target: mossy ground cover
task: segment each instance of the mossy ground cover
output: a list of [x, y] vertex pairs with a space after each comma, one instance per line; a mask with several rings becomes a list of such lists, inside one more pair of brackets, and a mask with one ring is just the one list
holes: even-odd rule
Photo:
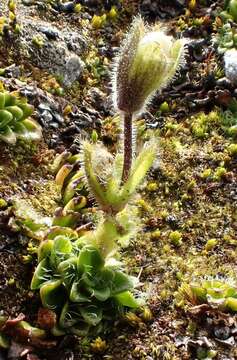
[[[201, 47], [190, 47], [186, 65], [175, 83], [166, 89], [152, 101], [151, 113], [144, 113], [144, 119], [138, 122], [138, 137], [140, 141], [154, 133], [159, 137], [159, 148], [156, 162], [135, 200], [141, 219], [137, 232], [137, 238], [121, 252], [130, 273], [139, 276], [142, 290], [147, 294], [147, 304], [152, 314], [144, 308], [136, 314], [127, 314], [124, 319], [114, 324], [109, 334], [101, 335], [104, 343], [67, 337], [57, 343], [60, 358], [65, 359], [67, 354], [73, 353], [76, 359], [203, 359], [207, 358], [228, 359], [237, 359], [235, 336], [236, 317], [234, 313], [201, 307], [198, 302], [191, 303], [184, 297], [182, 303], [177, 293], [181, 285], [206, 276], [223, 278], [228, 282], [236, 281], [236, 230], [237, 226], [236, 203], [237, 199], [236, 184], [236, 137], [227, 132], [225, 118], [227, 92], [225, 88], [218, 88], [217, 81], [223, 76], [222, 59], [210, 50], [210, 37], [215, 35], [218, 22], [213, 11], [208, 13], [208, 5], [200, 4], [196, 7], [189, 4], [189, 10], [184, 9], [182, 15], [166, 21], [168, 29], [187, 32], [191, 39], [207, 39]], [[51, 95], [60, 106], [66, 120], [62, 128], [47, 130], [43, 128], [44, 138], [40, 143], [27, 145], [19, 142], [14, 148], [1, 143], [0, 166], [0, 205], [1, 209], [0, 230], [0, 309], [13, 318], [23, 312], [32, 324], [36, 323], [39, 298], [29, 289], [36, 258], [33, 252], [31, 261], [27, 262], [25, 256], [29, 254], [29, 245], [32, 241], [24, 231], [11, 225], [11, 219], [16, 219], [16, 213], [10, 211], [13, 199], [22, 204], [23, 200], [42, 217], [52, 216], [55, 210], [60, 204], [60, 194], [54, 182], [54, 177], [50, 169], [55, 153], [72, 147], [76, 135], [60, 137], [64, 130], [73, 123], [65, 106], [86, 104], [97, 111], [102, 120], [100, 124], [93, 123], [85, 130], [90, 134], [95, 127], [100, 137], [113, 152], [116, 147], [118, 128], [116, 122], [98, 100], [91, 99], [90, 87], [98, 88], [108, 95], [109, 75], [113, 52], [112, 48], [118, 46], [127, 25], [137, 10], [137, 3], [128, 12], [122, 2], [117, 18], [98, 28], [83, 18], [83, 14], [95, 15], [93, 8], [82, 8], [82, 12], [70, 14], [60, 13], [56, 19], [51, 8], [25, 7], [20, 0], [17, 8], [19, 16], [26, 16], [35, 20], [44, 20], [60, 27], [72, 26], [78, 32], [83, 26], [88, 38], [88, 48], [84, 55], [87, 68], [82, 78], [69, 89], [64, 88], [64, 96]], [[35, 67], [23, 56], [17, 57], [17, 34], [10, 37], [14, 46], [0, 49], [0, 67], [4, 68], [14, 63], [21, 66], [21, 80], [29, 85], [34, 84], [46, 93], [59, 79], [52, 80], [52, 75]], [[40, 359], [55, 359], [55, 348], [48, 350], [42, 346], [36, 350]], [[93, 203], [81, 223], [93, 220]], [[95, 13], [101, 17], [106, 10], [99, 4]], [[50, 139], [55, 134], [59, 135], [57, 144], [51, 145]], [[9, 90], [15, 90], [14, 85], [2, 78]], [[3, 2], [0, 9], [6, 11], [7, 1]], [[102, 47], [106, 48], [102, 53], [97, 50]], [[36, 238], [31, 246], [37, 246]]]

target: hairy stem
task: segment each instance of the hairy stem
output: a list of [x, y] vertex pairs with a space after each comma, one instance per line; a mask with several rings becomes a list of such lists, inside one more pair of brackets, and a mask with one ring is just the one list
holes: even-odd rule
[[130, 171], [132, 163], [132, 155], [133, 151], [132, 144], [132, 134], [133, 136], [132, 129], [132, 113], [126, 113], [125, 111], [124, 116], [124, 150], [124, 155], [123, 168], [122, 179], [122, 183], [126, 182], [130, 174]]

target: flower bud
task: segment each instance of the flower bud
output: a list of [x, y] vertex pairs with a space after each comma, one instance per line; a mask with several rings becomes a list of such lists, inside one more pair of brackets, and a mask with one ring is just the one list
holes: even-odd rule
[[185, 39], [180, 39], [175, 41], [172, 37], [167, 35], [156, 26], [147, 29], [144, 24], [142, 18], [138, 17], [133, 22], [131, 29], [128, 33], [115, 64], [114, 79], [114, 102], [116, 107], [121, 111], [129, 113], [139, 112], [144, 106], [154, 92], [167, 84], [175, 74], [182, 62], [183, 58]]

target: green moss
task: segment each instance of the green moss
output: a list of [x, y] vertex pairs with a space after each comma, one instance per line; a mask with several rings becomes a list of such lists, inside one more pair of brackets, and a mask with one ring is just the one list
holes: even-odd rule
[[169, 112], [170, 110], [169, 104], [165, 101], [166, 102], [163, 102], [160, 106], [159, 110], [163, 113]]
[[213, 250], [218, 243], [218, 240], [216, 239], [210, 239], [206, 242], [205, 246], [205, 250], [208, 251], [209, 251]]
[[43, 37], [40, 35], [36, 35], [32, 37], [32, 43], [38, 47], [41, 48], [43, 47], [45, 42]]
[[237, 144], [230, 144], [227, 148], [228, 153], [232, 156], [236, 156], [237, 154]]
[[224, 178], [227, 173], [227, 169], [226, 171], [225, 167], [221, 166], [219, 167], [218, 167], [214, 173], [213, 178], [213, 180], [218, 181], [219, 181]]
[[202, 173], [201, 176], [204, 180], [205, 179], [209, 178], [212, 174], [212, 169], [208, 168], [209, 169], [205, 169]]
[[7, 207], [7, 202], [2, 198], [0, 198], [0, 209]]
[[169, 238], [169, 239], [173, 245], [178, 246], [178, 247], [182, 245], [182, 234], [178, 231], [172, 231], [171, 233], [170, 231]]

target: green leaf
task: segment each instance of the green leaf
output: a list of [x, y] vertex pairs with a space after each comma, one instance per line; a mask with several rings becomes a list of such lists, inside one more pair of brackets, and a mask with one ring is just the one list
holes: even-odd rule
[[70, 300], [73, 302], [81, 303], [88, 302], [86, 303], [91, 302], [90, 296], [88, 294], [87, 295], [85, 291], [78, 281], [75, 281], [72, 286], [71, 288], [70, 295]]
[[99, 251], [94, 247], [90, 245], [85, 245], [82, 249], [79, 254], [78, 263], [78, 267], [82, 266], [83, 267], [85, 272], [93, 273], [97, 271], [103, 267], [104, 265], [104, 261]]
[[6, 349], [10, 347], [10, 339], [6, 336], [5, 335], [0, 333], [0, 348], [2, 348]]
[[19, 106], [23, 112], [22, 120], [23, 118], [23, 120], [27, 118], [32, 115], [34, 111], [34, 107], [31, 105], [26, 103], [24, 104], [21, 102], [17, 102], [17, 106]]
[[79, 307], [78, 306], [74, 304], [70, 304], [69, 302], [66, 302], [62, 309], [59, 320], [59, 325], [62, 329], [66, 329], [69, 328], [74, 325], [79, 321], [81, 320], [81, 316], [80, 314]]
[[148, 170], [149, 170], [153, 163], [155, 159], [157, 151], [157, 144], [156, 142], [153, 138], [143, 149], [136, 159], [132, 167], [131, 173], [128, 179], [124, 185], [123, 186], [121, 192], [121, 203], [125, 203], [126, 204], [135, 191], [138, 186], [143, 180]]
[[55, 227], [51, 227], [51, 228], [47, 234], [47, 238], [50, 239], [54, 240], [56, 237], [60, 235], [68, 238], [72, 241], [76, 240], [78, 237], [78, 236], [77, 232], [69, 228], [64, 228], [57, 226], [53, 226]]
[[71, 327], [70, 331], [71, 333], [76, 335], [79, 336], [86, 336], [88, 334], [90, 327], [91, 326], [83, 321], [78, 322], [76, 325], [75, 325]]
[[17, 122], [19, 123], [15, 123], [13, 128], [14, 130], [14, 132], [18, 138], [21, 137], [19, 138], [24, 138], [25, 134], [27, 133], [27, 129], [26, 128], [22, 122]]
[[81, 217], [80, 213], [72, 211], [65, 214], [63, 209], [61, 214], [53, 217], [53, 226], [68, 227], [74, 228], [77, 226], [78, 222]]
[[70, 255], [72, 251], [72, 244], [69, 238], [66, 237], [62, 235], [58, 235], [54, 240], [54, 244], [51, 253], [50, 260], [51, 266], [55, 267], [56, 266], [57, 266], [59, 262], [66, 260]]
[[35, 337], [41, 338], [45, 338], [46, 337], [46, 333], [45, 330], [44, 330], [31, 326], [28, 322], [24, 321], [20, 321], [17, 325], [17, 328], [20, 328], [25, 330], [29, 332], [29, 334]]
[[44, 258], [38, 265], [35, 270], [31, 283], [31, 289], [34, 290], [38, 289], [46, 282], [47, 282], [52, 279], [53, 275], [49, 265], [49, 262], [47, 258]]
[[[16, 106], [11, 106], [4, 108], [11, 113], [14, 119], [14, 120], [18, 121], [22, 119], [23, 117], [23, 112], [21, 108], [15, 105]], [[0, 116], [1, 118], [1, 114]]]
[[40, 295], [43, 306], [50, 309], [55, 310], [61, 308], [65, 302], [67, 298], [67, 293], [65, 288], [62, 284], [62, 280], [53, 280], [55, 281], [50, 281], [44, 284], [40, 289]]
[[10, 123], [13, 119], [13, 115], [9, 112], [6, 110], [0, 110], [0, 129], [3, 130], [4, 130], [4, 129], [8, 123]]
[[116, 273], [115, 271], [115, 276], [113, 280], [112, 287], [111, 291], [112, 295], [115, 295], [125, 291], [129, 290], [133, 288], [133, 283], [130, 279], [129, 276], [119, 271], [117, 271]]
[[90, 325], [96, 326], [102, 319], [102, 309], [101, 309], [94, 305], [90, 305], [85, 307], [80, 307], [80, 311], [82, 316], [86, 323], [87, 323]]
[[84, 166], [85, 172], [87, 179], [88, 184], [92, 193], [99, 204], [103, 206], [103, 205], [107, 206], [107, 201], [105, 192], [103, 188], [97, 178], [97, 177], [94, 172], [92, 162], [93, 145], [88, 142], [84, 142], [83, 146], [84, 162]]
[[111, 293], [110, 288], [108, 287], [100, 289], [89, 288], [87, 289], [91, 292], [91, 296], [94, 296], [97, 300], [102, 301], [102, 302], [107, 300], [110, 297]]
[[106, 268], [102, 268], [102, 270], [98, 270], [97, 272], [84, 272], [81, 279], [84, 284], [89, 287], [98, 289], [108, 287], [106, 286], [111, 286], [113, 280], [115, 275], [113, 270]]
[[77, 270], [77, 258], [78, 257], [74, 256], [66, 260], [61, 262], [58, 266], [57, 270], [61, 275], [63, 279], [63, 282], [67, 289], [70, 290], [72, 284], [75, 279], [78, 275]]
[[56, 324], [51, 330], [52, 335], [57, 337], [58, 336], [63, 336], [67, 333]]
[[53, 247], [53, 243], [54, 244], [52, 240], [44, 240], [40, 245], [38, 251], [38, 262], [40, 262], [45, 258], [50, 256]]
[[119, 294], [114, 296], [114, 297], [118, 302], [121, 305], [132, 308], [137, 308], [139, 305], [135, 298], [134, 297], [131, 292], [127, 291], [124, 292]]
[[6, 126], [6, 127], [3, 132], [0, 133], [0, 140], [2, 140], [11, 145], [14, 145], [15, 144], [17, 139], [16, 136], [16, 135], [9, 126]]
[[77, 191], [81, 190], [84, 186], [83, 176], [83, 172], [80, 170], [79, 170], [70, 178], [67, 177], [64, 183], [66, 182], [66, 185], [63, 194], [63, 202], [65, 206], [73, 197], [76, 193]]
[[3, 109], [5, 105], [5, 93], [1, 92], [0, 93], [0, 109]]
[[14, 95], [10, 93], [6, 92], [4, 92], [5, 98], [5, 107], [15, 105], [17, 101], [17, 97]]
[[193, 293], [197, 298], [200, 301], [206, 302], [204, 301], [206, 301], [206, 297], [207, 291], [203, 287], [194, 285], [190, 285], [190, 287]]
[[237, 312], [237, 298], [230, 297], [226, 299], [225, 302], [225, 306], [234, 312]]
[[96, 287], [97, 289], [101, 289], [107, 287], [107, 286], [111, 287], [112, 282], [115, 276], [115, 272], [111, 269], [107, 267], [108, 268], [104, 268], [99, 272], [98, 273], [96, 277]]

